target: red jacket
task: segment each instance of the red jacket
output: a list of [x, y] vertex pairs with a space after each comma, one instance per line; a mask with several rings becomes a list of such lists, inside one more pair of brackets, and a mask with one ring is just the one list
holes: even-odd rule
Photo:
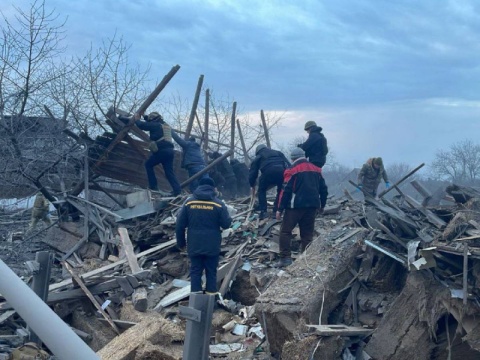
[[300, 158], [293, 163], [291, 168], [284, 171], [284, 181], [283, 188], [279, 197], [279, 212], [285, 209], [300, 208], [324, 208], [328, 194], [328, 189], [321, 173], [322, 169], [314, 165], [304, 158]]

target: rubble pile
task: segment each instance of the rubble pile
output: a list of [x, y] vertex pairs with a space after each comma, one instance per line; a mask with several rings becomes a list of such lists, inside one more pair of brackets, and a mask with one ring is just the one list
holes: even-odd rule
[[[479, 315], [480, 247], [480, 194], [473, 188], [454, 186], [447, 188], [449, 205], [429, 206], [425, 199], [399, 195], [389, 199], [367, 199], [366, 203], [350, 199], [330, 199], [323, 215], [317, 217], [315, 228], [318, 235], [304, 253], [299, 253], [299, 234], [294, 231], [292, 242], [294, 264], [282, 269], [273, 267], [279, 251], [278, 242], [281, 222], [271, 219], [260, 220], [249, 206], [249, 197], [227, 202], [233, 221], [231, 228], [223, 232], [222, 253], [218, 273], [219, 300], [213, 316], [210, 351], [212, 358], [235, 359], [364, 359], [447, 358], [449, 354], [467, 359], [478, 357], [480, 350], [479, 328], [475, 319]], [[185, 197], [167, 198], [146, 190], [127, 195], [125, 209], [113, 211], [93, 202], [71, 199], [89, 219], [88, 236], [83, 221], [72, 221], [48, 228], [31, 244], [37, 249], [49, 248], [55, 259], [47, 302], [103, 359], [181, 359], [186, 320], [180, 316], [180, 305], [187, 306], [190, 291], [187, 256], [175, 248], [175, 217]], [[27, 326], [6, 301], [0, 304], [1, 352], [6, 354], [23, 343], [28, 335]], [[12, 241], [3, 247], [25, 246], [21, 231], [12, 231]], [[27, 271], [15, 268], [27, 280], [32, 276]]]

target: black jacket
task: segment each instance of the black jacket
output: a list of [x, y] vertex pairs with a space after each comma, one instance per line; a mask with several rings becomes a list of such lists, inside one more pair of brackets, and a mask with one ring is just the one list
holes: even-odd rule
[[249, 170], [245, 163], [241, 163], [240, 161], [236, 159], [232, 159], [230, 162], [231, 165], [234, 173], [237, 179], [238, 183], [248, 183], [248, 174]]
[[[225, 179], [233, 177], [235, 177], [232, 167], [227, 159], [223, 159], [220, 163], [216, 165], [216, 169]], [[210, 157], [214, 160], [222, 156], [219, 152], [214, 152]]]
[[285, 209], [300, 208], [324, 208], [325, 206], [328, 194], [328, 189], [321, 174], [321, 169], [308, 161], [304, 158], [300, 158], [293, 163], [291, 168], [284, 171], [284, 184], [283, 189], [280, 194], [279, 203], [279, 212]]
[[195, 165], [205, 165], [205, 162], [201, 152], [200, 144], [198, 144], [193, 138], [188, 141], [181, 138], [176, 132], [172, 130], [172, 136], [175, 141], [182, 147], [183, 151], [182, 163], [181, 166], [185, 168]]
[[[232, 220], [224, 203], [215, 196], [215, 190], [212, 186], [206, 185], [200, 185], [188, 199], [184, 203], [177, 217], [176, 228], [177, 247], [181, 248], [185, 247], [186, 243], [189, 256], [205, 255], [210, 256], [219, 255], [221, 246], [221, 228], [225, 229], [230, 227]], [[185, 236], [185, 231], [188, 228], [187, 242]]]
[[311, 162], [320, 167], [324, 165], [326, 161], [326, 156], [328, 152], [327, 140], [321, 131], [322, 131], [322, 127], [314, 126], [310, 132], [307, 140], [304, 144], [299, 144], [299, 147], [305, 151], [305, 157]]
[[255, 186], [259, 171], [264, 172], [268, 168], [272, 166], [280, 166], [285, 169], [290, 166], [290, 163], [282, 152], [273, 149], [265, 148], [260, 150], [258, 154], [253, 161], [250, 167], [249, 174], [249, 183], [251, 187]]
[[173, 143], [164, 140], [158, 141], [160, 139], [164, 136], [162, 125], [159, 120], [147, 121], [137, 120], [135, 123], [136, 126], [142, 130], [150, 132], [149, 136], [151, 141], [156, 141], [159, 149], [166, 148], [173, 148]]

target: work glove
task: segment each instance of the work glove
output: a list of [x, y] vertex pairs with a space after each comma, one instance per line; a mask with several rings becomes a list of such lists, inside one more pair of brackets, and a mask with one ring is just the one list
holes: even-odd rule
[[385, 185], [387, 189], [390, 188], [391, 185], [390, 182], [387, 181], [385, 184]]
[[357, 187], [355, 192], [361, 192], [361, 190], [363, 187], [363, 185], [359, 184], [358, 187]]

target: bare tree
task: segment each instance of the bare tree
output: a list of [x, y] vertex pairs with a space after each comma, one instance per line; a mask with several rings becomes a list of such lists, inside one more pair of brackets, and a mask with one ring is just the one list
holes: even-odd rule
[[21, 186], [32, 193], [34, 188], [43, 188], [42, 181], [50, 174], [51, 170], [61, 165], [66, 155], [76, 150], [75, 146], [63, 138], [56, 136], [62, 128], [62, 124], [39, 116], [41, 112], [39, 106], [46, 97], [45, 87], [59, 76], [54, 62], [65, 49], [62, 45], [64, 23], [55, 12], [46, 11], [44, 1], [34, 1], [27, 12], [17, 7], [14, 18], [7, 18], [2, 12], [3, 22], [0, 45], [0, 146], [2, 150], [0, 183], [3, 192], [14, 184]]
[[436, 153], [435, 158], [430, 167], [432, 175], [437, 179], [473, 185], [479, 182], [480, 176], [480, 144], [475, 143], [471, 140], [463, 140], [452, 145], [449, 150], [440, 150]]

